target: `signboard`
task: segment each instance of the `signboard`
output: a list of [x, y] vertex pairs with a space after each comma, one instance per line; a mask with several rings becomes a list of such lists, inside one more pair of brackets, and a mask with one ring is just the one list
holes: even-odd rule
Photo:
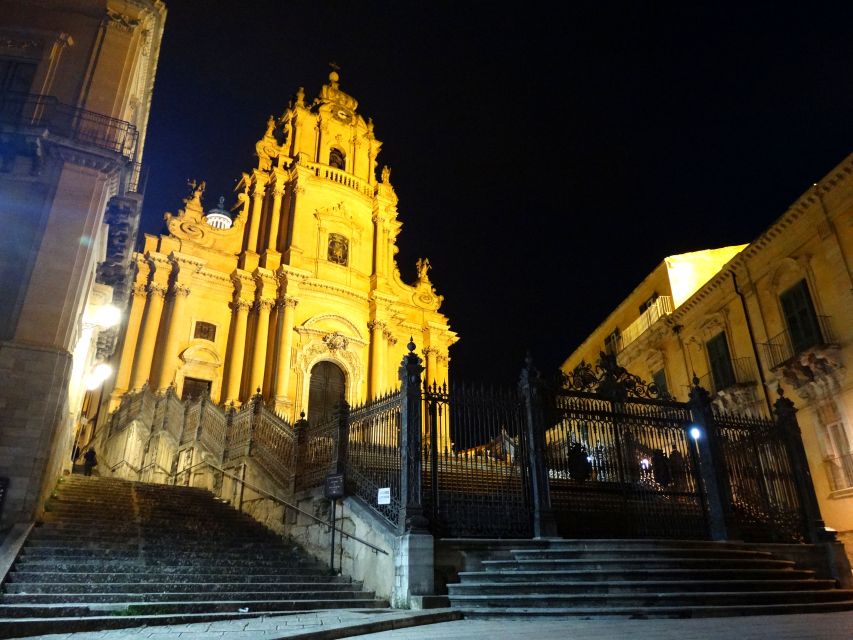
[[334, 500], [342, 497], [345, 495], [344, 486], [344, 474], [330, 474], [326, 476], [325, 481], [324, 495], [328, 499]]
[[379, 505], [386, 505], [390, 504], [391, 498], [391, 492], [390, 488], [378, 488], [377, 503]]

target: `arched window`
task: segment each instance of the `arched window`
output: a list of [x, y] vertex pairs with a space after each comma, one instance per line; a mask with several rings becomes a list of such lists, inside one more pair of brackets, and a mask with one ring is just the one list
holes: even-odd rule
[[342, 151], [337, 148], [330, 148], [329, 157], [329, 165], [335, 168], [343, 170], [345, 169], [345, 157]]
[[329, 419], [334, 415], [336, 408], [345, 398], [345, 376], [343, 371], [332, 362], [324, 361], [318, 363], [311, 369], [309, 389], [308, 408], [307, 418], [310, 425], [316, 425]]

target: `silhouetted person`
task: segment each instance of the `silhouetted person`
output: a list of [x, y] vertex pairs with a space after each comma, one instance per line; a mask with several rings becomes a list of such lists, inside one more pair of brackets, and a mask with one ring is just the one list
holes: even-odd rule
[[97, 464], [97, 459], [96, 454], [93, 448], [89, 448], [84, 455], [84, 475], [91, 476], [92, 470]]

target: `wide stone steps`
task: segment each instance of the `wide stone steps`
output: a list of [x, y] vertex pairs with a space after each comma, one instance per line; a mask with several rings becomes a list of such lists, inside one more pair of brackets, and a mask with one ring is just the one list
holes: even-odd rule
[[334, 591], [338, 592], [351, 591], [358, 587], [357, 583], [321, 581], [319, 577], [313, 582], [305, 580], [301, 581], [287, 581], [282, 577], [281, 581], [253, 582], [216, 582], [212, 583], [207, 581], [178, 583], [165, 581], [157, 582], [112, 582], [93, 584], [88, 581], [45, 583], [13, 583], [6, 585], [7, 595], [16, 594], [41, 594], [138, 593], [197, 593], [203, 591], [207, 593], [244, 593], [257, 591], [270, 593], [275, 592], [291, 592], [298, 591], [309, 592]]
[[541, 542], [511, 550], [497, 559], [482, 560], [480, 570], [459, 572], [459, 583], [447, 584], [450, 603], [469, 617], [509, 615], [672, 617], [695, 617], [853, 610], [853, 590], [840, 589], [834, 579], [817, 579], [813, 571], [797, 568], [795, 563], [749, 545], [693, 541], [658, 540], [551, 540], [544, 547]]
[[222, 619], [267, 613], [336, 608], [387, 608], [388, 602], [363, 589], [361, 584], [329, 573], [325, 565], [202, 489], [138, 483], [95, 477], [70, 476], [60, 483], [49, 503], [43, 522], [34, 529], [4, 582], [0, 606], [0, 638], [22, 635], [21, 629], [37, 628], [45, 634], [45, 623], [52, 632], [132, 626], [142, 617], [153, 616], [159, 625], [186, 619]]

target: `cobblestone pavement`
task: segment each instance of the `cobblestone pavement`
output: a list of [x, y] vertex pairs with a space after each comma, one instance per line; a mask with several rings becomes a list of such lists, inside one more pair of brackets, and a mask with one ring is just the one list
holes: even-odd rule
[[[530, 619], [508, 618], [472, 619], [426, 624], [428, 612], [389, 610], [380, 611], [334, 610], [226, 621], [104, 631], [54, 634], [26, 637], [53, 640], [270, 640], [278, 639], [329, 640], [340, 638], [355, 640], [495, 640], [526, 638], [538, 640], [623, 640], [633, 637], [649, 637], [662, 640], [853, 640], [853, 612], [721, 618], [636, 620], [620, 618], [587, 620], [575, 618], [548, 618]], [[393, 630], [377, 631], [380, 627]], [[445, 610], [433, 610], [437, 614]], [[414, 624], [418, 626], [396, 627]]]
[[584, 620], [575, 618], [523, 619], [473, 619], [440, 623], [364, 635], [350, 636], [348, 640], [495, 640], [528, 638], [536, 640], [626, 640], [632, 638], [653, 638], [659, 640], [853, 640], [853, 612], [838, 613], [687, 619], [651, 619], [647, 620], [613, 619]]

